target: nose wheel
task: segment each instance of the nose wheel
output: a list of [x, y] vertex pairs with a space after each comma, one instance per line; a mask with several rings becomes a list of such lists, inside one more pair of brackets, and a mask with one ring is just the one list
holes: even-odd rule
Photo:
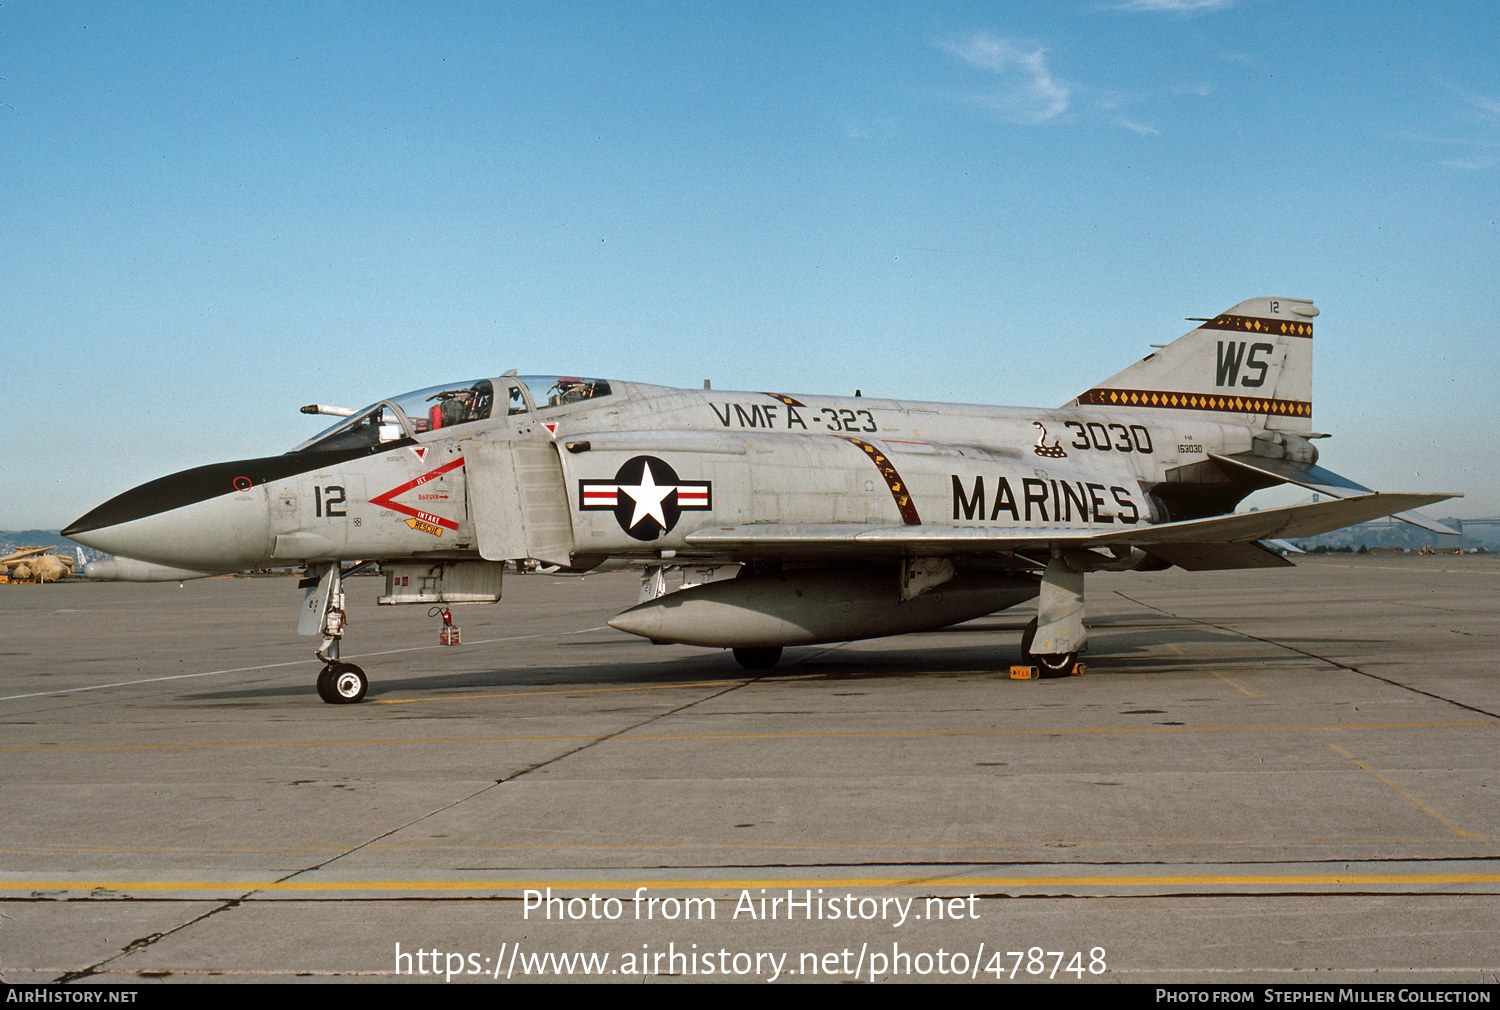
[[332, 704], [350, 704], [360, 702], [366, 694], [368, 687], [368, 679], [363, 670], [356, 665], [343, 663], [329, 663], [320, 673], [317, 679], [317, 691], [323, 701]]

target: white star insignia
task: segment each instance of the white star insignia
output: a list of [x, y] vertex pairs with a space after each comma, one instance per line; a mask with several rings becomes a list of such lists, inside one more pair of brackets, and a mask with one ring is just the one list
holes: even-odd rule
[[656, 520], [664, 530], [668, 525], [662, 505], [665, 497], [677, 489], [675, 484], [657, 485], [655, 481], [649, 462], [644, 465], [640, 485], [619, 485], [618, 489], [635, 501], [635, 508], [630, 522], [627, 528], [633, 528], [648, 516]]

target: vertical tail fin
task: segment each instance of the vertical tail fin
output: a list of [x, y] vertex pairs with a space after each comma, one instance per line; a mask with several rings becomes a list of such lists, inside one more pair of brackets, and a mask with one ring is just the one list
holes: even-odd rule
[[1275, 430], [1307, 431], [1311, 424], [1312, 320], [1319, 312], [1308, 300], [1263, 297], [1247, 300], [1203, 323], [1196, 329], [1078, 396], [1066, 406], [1144, 409], [1153, 412], [1182, 411], [1198, 418], [1209, 414], [1213, 420]]

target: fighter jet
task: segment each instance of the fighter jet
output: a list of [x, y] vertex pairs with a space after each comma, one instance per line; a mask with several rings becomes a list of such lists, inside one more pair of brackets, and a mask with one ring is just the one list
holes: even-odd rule
[[[198, 467], [144, 484], [98, 506], [62, 532], [117, 558], [88, 569], [92, 577], [175, 579], [269, 566], [306, 565], [301, 631], [321, 636], [319, 694], [330, 703], [358, 702], [369, 687], [364, 671], [339, 659], [346, 576], [377, 563], [385, 577], [381, 604], [498, 602], [506, 566], [567, 574], [631, 568], [643, 571], [641, 601], [609, 623], [656, 642], [728, 648], [747, 669], [771, 668], [785, 647], [877, 637], [946, 626], [1036, 600], [1036, 616], [1021, 637], [1023, 659], [1044, 674], [1069, 674], [1086, 647], [1085, 582], [1092, 571], [1260, 569], [1291, 564], [1264, 540], [1309, 536], [1387, 515], [1452, 533], [1414, 510], [1453, 495], [1378, 493], [1318, 466], [1310, 398], [1314, 304], [1301, 299], [1257, 298], [1237, 305], [1056, 408], [1018, 408], [800, 394], [679, 389], [601, 378], [507, 374], [416, 390], [354, 410], [304, 408], [349, 416], [284, 454]], [[1251, 491], [1289, 482], [1319, 492], [1330, 500], [1239, 514], [1232, 511]]]

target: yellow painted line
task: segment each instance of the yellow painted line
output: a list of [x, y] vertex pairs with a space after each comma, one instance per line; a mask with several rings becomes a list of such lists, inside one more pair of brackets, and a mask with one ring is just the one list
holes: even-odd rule
[[551, 889], [558, 891], [684, 890], [688, 891], [801, 888], [977, 888], [1319, 886], [1500, 884], [1500, 874], [1251, 874], [1080, 876], [784, 878], [677, 880], [496, 880], [331, 881], [85, 880], [0, 880], [0, 891], [223, 891], [295, 893], [367, 891], [451, 891]]
[[[1191, 727], [1172, 726], [1080, 728], [905, 731], [840, 731], [757, 733], [653, 734], [625, 733], [611, 737], [611, 742], [648, 741], [888, 738], [1101, 735], [1155, 733], [1242, 732], [1330, 731], [1500, 726], [1496, 719], [1453, 722], [1359, 724], [1308, 724]], [[342, 746], [366, 746], [564, 742], [599, 740], [601, 734], [499, 737], [267, 741], [132, 745], [25, 746], [0, 748], [0, 753], [91, 751], [131, 751]]]
[[451, 695], [398, 699], [368, 699], [373, 704], [407, 704], [421, 702], [443, 702], [447, 701], [557, 695], [565, 695], [638, 691], [650, 691], [749, 684], [748, 679], [658, 685], [599, 688], [578, 688], [485, 694]]
[[1260, 697], [1261, 695], [1255, 692], [1249, 690], [1230, 678], [1214, 671], [1210, 670], [1210, 674], [1233, 687], [1249, 697]]
[[1491, 837], [1466, 831], [1456, 825], [1413, 794], [1399, 785], [1372, 765], [1354, 756], [1340, 746], [1329, 743], [1329, 747], [1367, 772], [1461, 837], [1470, 838], [1484, 838]]
[[563, 735], [557, 736], [472, 738], [390, 739], [275, 741], [257, 741], [140, 745], [97, 745], [26, 747], [0, 748], [0, 753], [9, 752], [126, 751], [185, 750], [244, 748], [313, 747], [350, 745], [359, 746], [388, 746], [402, 744], [475, 744], [549, 742], [569, 742], [600, 739], [598, 735]]
[[[377, 843], [361, 846], [360, 851], [419, 852], [531, 852], [596, 851], [607, 852], [739, 850], [800, 851], [810, 849], [928, 849], [1031, 850], [1036, 843], [1025, 841], [949, 841], [933, 840], [889, 841], [813, 841], [797, 842], [735, 842], [596, 844], [583, 843], [398, 845]], [[320, 846], [164, 846], [0, 845], [0, 853], [43, 855], [67, 853], [251, 853], [347, 852], [357, 841], [342, 845]], [[1105, 838], [1069, 840], [1068, 845], [1078, 847], [1105, 845], [1264, 845], [1266, 838]], [[1276, 836], [1280, 843], [1428, 842], [1444, 840], [1447, 836]]]
[[[1233, 687], [1249, 697], [1260, 697], [1260, 695], [1245, 688], [1232, 679], [1209, 669], [1209, 674]], [[1166, 643], [1166, 647], [1180, 656], [1186, 655], [1183, 649], [1177, 645], [1172, 643]]]

